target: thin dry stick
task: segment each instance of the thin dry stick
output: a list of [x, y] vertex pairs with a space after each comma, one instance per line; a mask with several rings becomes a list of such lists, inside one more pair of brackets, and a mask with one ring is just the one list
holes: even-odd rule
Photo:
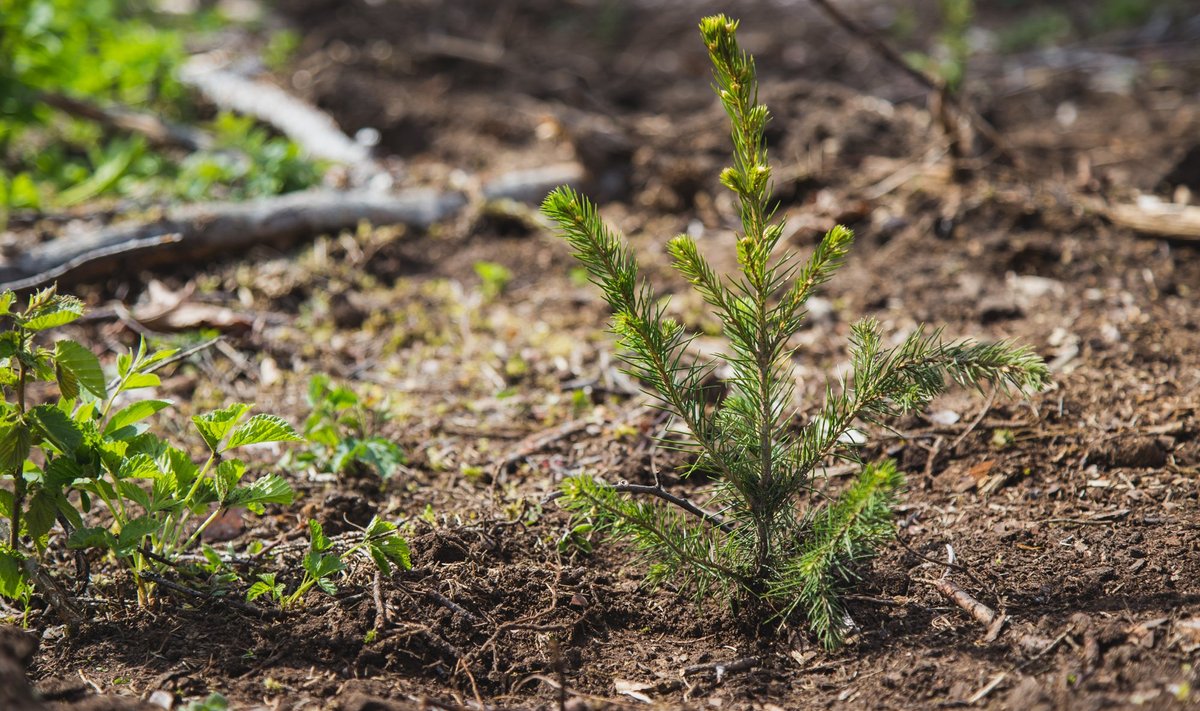
[[987, 684], [976, 692], [966, 700], [966, 705], [972, 705], [982, 700], [998, 686], [1007, 676], [1007, 672], [1000, 672], [993, 677]]
[[978, 622], [990, 628], [997, 618], [994, 610], [977, 600], [948, 578], [940, 578], [932, 581], [932, 586], [966, 612]]
[[42, 285], [98, 262], [107, 262], [126, 254], [141, 253], [151, 249], [181, 241], [182, 237], [179, 233], [169, 232], [168, 233], [142, 238], [131, 238], [115, 244], [102, 245], [94, 249], [87, 249], [69, 254], [68, 258], [41, 271], [0, 284], [0, 289], [18, 291], [29, 289]]
[[383, 599], [382, 588], [382, 575], [378, 568], [375, 572], [372, 587], [372, 596], [376, 611], [376, 615], [374, 621], [374, 629], [381, 630], [387, 627], [389, 621], [386, 604]]
[[473, 624], [480, 624], [481, 621], [479, 617], [461, 605], [455, 602], [449, 598], [432, 589], [423, 589], [422, 591], [428, 597], [444, 607], [452, 611], [460, 614]]
[[355, 227], [364, 220], [376, 225], [405, 224], [424, 227], [457, 213], [467, 202], [459, 193], [414, 188], [394, 195], [359, 191], [345, 192], [319, 188], [241, 202], [201, 203], [169, 208], [156, 221], [115, 224], [90, 234], [59, 238], [33, 246], [0, 268], [0, 289], [24, 290], [55, 279], [96, 273], [136, 254], [139, 268], [182, 259], [198, 259], [215, 254], [225, 255], [263, 243], [277, 243]]
[[1024, 170], [1024, 163], [1010, 147], [994, 126], [973, 108], [962, 103], [956, 95], [945, 90], [943, 83], [911, 66], [902, 56], [876, 33], [851, 19], [828, 0], [810, 0], [833, 21], [853, 37], [861, 40], [879, 56], [902, 71], [923, 86], [939, 95], [944, 104], [967, 118], [971, 125], [1019, 170]]
[[718, 662], [712, 662], [693, 665], [687, 667], [682, 670], [684, 677], [703, 673], [712, 672], [719, 678], [728, 673], [748, 670], [760, 664], [761, 660], [757, 657], [746, 657], [738, 659]]
[[154, 115], [117, 107], [103, 107], [81, 99], [54, 92], [38, 92], [37, 99], [46, 104], [65, 113], [98, 123], [107, 128], [144, 136], [154, 145], [181, 148], [188, 151], [204, 150], [212, 147], [216, 143], [210, 134], [195, 128], [169, 123]]
[[278, 613], [273, 610], [266, 609], [226, 597], [221, 597], [199, 590], [194, 589], [155, 574], [147, 572], [140, 572], [140, 577], [148, 581], [187, 596], [228, 605], [234, 608], [258, 617], [277, 617]]
[[964, 441], [967, 436], [976, 429], [990, 410], [996, 395], [996, 391], [992, 390], [989, 394], [985, 403], [978, 415], [962, 433], [954, 440], [949, 449], [950, 453], [956, 451], [958, 446]]
[[958, 570], [964, 574], [974, 582], [981, 587], [989, 587], [973, 574], [971, 570], [964, 564], [954, 561], [942, 561], [925, 555], [914, 549], [901, 537], [898, 534], [894, 539], [898, 544], [911, 554], [927, 562], [942, 566], [948, 569]]

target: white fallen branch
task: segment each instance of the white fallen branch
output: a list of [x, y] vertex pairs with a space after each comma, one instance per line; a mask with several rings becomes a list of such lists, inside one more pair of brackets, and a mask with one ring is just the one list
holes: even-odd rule
[[1163, 201], [1152, 195], [1141, 195], [1136, 203], [1111, 205], [1103, 209], [1104, 214], [1115, 224], [1146, 234], [1175, 239], [1200, 240], [1200, 206], [1182, 205]]
[[260, 243], [284, 243], [309, 236], [353, 228], [362, 220], [377, 225], [402, 224], [424, 227], [457, 213], [467, 203], [463, 194], [419, 188], [393, 195], [318, 189], [236, 203], [224, 202], [196, 204], [171, 209], [159, 220], [115, 225], [86, 235], [62, 237], [37, 245], [0, 266], [0, 289], [28, 289], [62, 277], [79, 278], [109, 269], [116, 263], [133, 263], [139, 268], [172, 261], [200, 259], [213, 254], [229, 254]]
[[[393, 193], [315, 189], [243, 202], [202, 203], [169, 209], [159, 220], [123, 223], [82, 235], [65, 236], [37, 245], [7, 261], [0, 260], [0, 290], [33, 288], [57, 279], [79, 280], [111, 271], [114, 264], [130, 263], [141, 269], [169, 262], [201, 259], [214, 254], [228, 255], [261, 243], [284, 244], [320, 234], [355, 228], [363, 220], [377, 226], [400, 224], [423, 228], [456, 215], [469, 204], [467, 196], [460, 192], [420, 188]], [[479, 199], [539, 202], [550, 190], [564, 183], [576, 183], [583, 178], [583, 168], [570, 162], [541, 169], [517, 171], [501, 175], [481, 185]]]
[[369, 147], [347, 136], [330, 116], [273, 84], [248, 78], [225, 68], [210, 56], [198, 56], [186, 62], [180, 71], [180, 80], [197, 91], [216, 106], [252, 116], [273, 126], [296, 143], [311, 157], [340, 163], [351, 167], [362, 183], [385, 171], [372, 157]]

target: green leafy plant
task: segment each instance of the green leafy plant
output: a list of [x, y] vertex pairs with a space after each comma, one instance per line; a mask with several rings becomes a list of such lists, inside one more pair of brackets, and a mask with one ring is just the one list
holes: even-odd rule
[[492, 300], [502, 294], [513, 276], [511, 271], [501, 264], [485, 261], [480, 261], [473, 264], [474, 270], [481, 280], [481, 291], [486, 300]]
[[0, 152], [4, 165], [0, 178], [0, 228], [10, 209], [40, 209], [52, 205], [66, 207], [109, 194], [133, 197], [236, 198], [285, 192], [318, 183], [323, 167], [301, 156], [298, 146], [285, 138], [271, 136], [251, 119], [222, 114], [204, 126], [214, 137], [214, 146], [197, 152], [152, 148], [142, 137], [115, 135], [99, 123], [55, 108], [48, 95], [105, 109], [144, 111], [177, 123], [196, 117], [188, 93], [176, 76], [186, 58], [182, 33], [165, 26], [164, 18], [147, 9], [146, 4], [103, 0], [10, 0], [0, 13]]
[[333, 578], [347, 569], [345, 560], [357, 553], [364, 555], [385, 576], [390, 576], [394, 566], [406, 570], [411, 568], [410, 549], [406, 540], [400, 536], [395, 525], [375, 516], [364, 530], [362, 539], [340, 555], [333, 550], [333, 542], [324, 532], [319, 522], [310, 519], [308, 523], [309, 535], [309, 549], [302, 561], [303, 576], [296, 588], [288, 593], [284, 584], [278, 581], [275, 573], [260, 574], [246, 594], [248, 602], [265, 596], [273, 600], [282, 609], [290, 609], [300, 604], [313, 586], [332, 596], [338, 592]]
[[[97, 356], [80, 343], [63, 338], [42, 346], [44, 334], [81, 317], [84, 304], [51, 288], [33, 294], [23, 310], [14, 312], [15, 294], [0, 293], [0, 320], [9, 326], [0, 335], [0, 382], [6, 397], [0, 408], [0, 478], [12, 481], [12, 490], [0, 489], [0, 521], [8, 524], [8, 537], [0, 552], [0, 594], [18, 598], [28, 585], [26, 539], [37, 556], [45, 555], [55, 523], [62, 527], [68, 548], [99, 548], [109, 552], [133, 571], [141, 603], [146, 601], [147, 587], [140, 574], [194, 547], [210, 524], [226, 509], [237, 506], [262, 514], [265, 505], [290, 503], [294, 493], [280, 476], [271, 473], [245, 482], [248, 465], [230, 454], [235, 450], [255, 444], [296, 441], [301, 437], [283, 419], [263, 413], [247, 417], [251, 406], [239, 403], [191, 419], [208, 449], [207, 458], [198, 467], [187, 452], [148, 430], [144, 420], [172, 405], [171, 401], [133, 397], [135, 391], [160, 385], [156, 370], [171, 361], [175, 350], [148, 351], [145, 344], [117, 358], [115, 379], [107, 383]], [[58, 397], [48, 397], [40, 389], [41, 404], [31, 402], [31, 387], [36, 383], [57, 383]], [[103, 516], [93, 510], [99, 501]]]
[[[679, 443], [695, 455], [687, 474], [701, 471], [715, 481], [704, 506], [671, 493], [661, 485], [607, 484], [585, 475], [565, 481], [560, 499], [569, 510], [616, 538], [629, 540], [650, 563], [650, 581], [673, 580], [700, 593], [716, 592], [731, 600], [752, 599], [782, 619], [801, 611], [824, 645], [835, 646], [845, 632], [845, 615], [837, 590], [854, 576], [854, 566], [890, 537], [892, 508], [905, 479], [891, 462], [862, 463], [858, 448], [863, 439], [851, 430], [922, 408], [950, 382], [978, 387], [988, 382], [1003, 390], [1039, 390], [1049, 377], [1043, 362], [1027, 348], [1002, 343], [946, 342], [938, 330], [917, 329], [895, 348], [885, 348], [878, 323], [866, 318], [853, 325], [850, 344], [852, 373], [848, 382], [827, 386], [825, 403], [804, 423], [793, 405], [792, 337], [804, 318], [806, 301], [842, 264], [853, 234], [841, 225], [830, 230], [807, 260], [774, 253], [785, 231], [769, 203], [771, 175], [764, 138], [768, 109], [758, 102], [754, 62], [736, 44], [737, 22], [718, 15], [699, 24], [713, 64], [717, 93], [732, 123], [733, 165], [720, 174], [721, 183], [735, 194], [742, 225], [735, 247], [740, 275], [718, 276], [689, 236], [677, 236], [667, 244], [676, 269], [698, 290], [721, 323], [730, 350], [716, 362], [695, 362], [687, 350], [692, 337], [642, 279], [632, 250], [599, 217], [594, 205], [568, 188], [559, 188], [545, 199], [543, 211], [558, 226], [613, 310], [612, 328], [620, 340], [628, 368], [687, 429]], [[822, 466], [832, 458], [861, 464], [858, 477], [840, 494], [820, 488]], [[721, 384], [711, 385], [722, 362], [733, 374]]]
[[971, 51], [968, 35], [975, 17], [974, 0], [939, 0], [943, 26], [937, 37], [939, 46], [929, 54], [917, 52], [909, 53], [904, 57], [913, 67], [937, 78], [951, 94], [959, 92], [966, 75], [967, 64]]
[[220, 693], [214, 692], [204, 699], [191, 701], [183, 709], [183, 711], [228, 711], [229, 704], [226, 698]]
[[391, 418], [390, 403], [371, 403], [347, 387], [334, 385], [328, 376], [321, 374], [310, 379], [306, 400], [312, 409], [303, 426], [304, 435], [310, 445], [307, 451], [291, 457], [291, 461], [304, 466], [312, 465], [326, 471], [341, 473], [356, 464], [370, 467], [383, 479], [391, 478], [407, 460], [403, 452], [397, 444], [374, 433]]

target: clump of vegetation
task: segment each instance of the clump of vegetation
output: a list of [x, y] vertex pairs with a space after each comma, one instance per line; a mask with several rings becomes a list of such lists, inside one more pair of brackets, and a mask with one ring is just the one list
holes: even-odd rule
[[125, 3], [114, 0], [12, 0], [0, 14], [0, 162], [0, 216], [11, 209], [39, 209], [68, 206], [106, 195], [131, 197], [238, 198], [292, 191], [317, 183], [321, 167], [301, 156], [297, 146], [285, 138], [273, 136], [250, 120], [224, 113], [203, 127], [213, 136], [213, 146], [190, 153], [152, 148], [142, 136], [121, 135], [90, 119], [55, 109], [48, 97], [89, 104], [98, 110], [143, 111], [173, 123], [194, 118], [187, 90], [176, 77], [186, 57], [182, 35], [168, 28], [141, 3]]
[[[754, 62], [736, 43], [737, 21], [714, 15], [699, 25], [713, 65], [716, 91], [732, 123], [733, 165], [720, 174], [721, 183], [735, 194], [742, 225], [735, 247], [740, 275], [718, 276], [690, 237], [681, 234], [667, 244], [677, 270], [698, 290], [721, 323], [730, 351], [717, 362], [695, 362], [687, 350], [693, 336], [673, 318], [645, 280], [628, 245], [599, 218], [595, 205], [566, 187], [550, 193], [542, 208], [561, 230], [614, 312], [612, 323], [631, 373], [640, 378], [686, 429], [684, 445], [696, 456], [686, 474], [703, 472], [716, 482], [704, 506], [671, 493], [661, 485], [609, 484], [584, 475], [565, 481], [561, 500], [568, 509], [615, 538], [630, 540], [650, 563], [650, 581], [672, 580], [701, 594], [715, 592], [731, 600], [756, 600], [782, 620], [799, 611], [825, 645], [835, 646], [844, 635], [846, 619], [838, 589], [854, 577], [854, 564], [870, 555], [893, 533], [892, 510], [905, 479], [891, 461], [864, 463], [860, 457], [861, 436], [848, 436], [853, 428], [884, 423], [897, 415], [922, 408], [951, 382], [980, 388], [985, 382], [1003, 390], [1038, 390], [1049, 378], [1044, 362], [1027, 348], [1004, 343], [946, 342], [939, 330], [917, 329], [895, 348], [887, 348], [878, 324], [868, 317], [853, 325], [850, 345], [852, 371], [848, 381], [827, 386], [825, 404], [802, 425], [793, 405], [794, 378], [790, 340], [804, 318], [807, 299], [840, 267], [853, 239], [851, 231], [839, 225], [830, 230], [806, 261], [791, 253], [775, 254], [785, 231], [781, 221], [772, 221], [771, 176], [764, 136], [769, 111], [758, 100]], [[832, 458], [862, 465], [856, 480], [840, 493], [820, 487], [822, 466]], [[718, 364], [729, 366], [733, 376], [713, 386]]]
[[355, 465], [370, 467], [377, 475], [385, 479], [391, 478], [402, 466], [406, 460], [403, 450], [395, 443], [377, 434], [379, 430], [392, 416], [389, 402], [372, 403], [346, 386], [334, 386], [328, 376], [321, 374], [310, 379], [306, 400], [312, 410], [303, 427], [304, 435], [310, 446], [307, 451], [289, 456], [289, 460], [301, 466], [311, 466], [324, 471], [340, 473]]
[[[44, 335], [81, 317], [84, 304], [51, 288], [33, 294], [23, 310], [14, 310], [14, 292], [0, 293], [0, 320], [8, 326], [0, 335], [0, 386], [6, 395], [0, 406], [0, 481], [11, 481], [11, 489], [0, 489], [0, 527], [8, 531], [0, 545], [0, 596], [28, 601], [40, 559], [46, 559], [54, 526], [62, 527], [60, 539], [71, 549], [102, 548], [132, 572], [140, 602], [146, 603], [149, 587], [142, 573], [164, 569], [176, 556], [192, 549], [223, 510], [237, 506], [261, 514], [267, 504], [289, 504], [293, 498], [292, 488], [276, 473], [248, 479], [249, 465], [230, 454], [251, 445], [302, 439], [282, 418], [267, 414], [248, 416], [251, 406], [240, 402], [191, 419], [208, 452], [199, 466], [188, 452], [148, 429], [146, 419], [172, 405], [166, 400], [136, 398], [136, 391], [161, 384], [155, 372], [177, 355], [173, 349], [149, 352], [144, 344], [117, 359], [116, 377], [107, 382], [98, 357], [80, 343], [65, 338], [45, 343]], [[31, 400], [34, 384], [57, 383], [58, 396], [47, 396], [44, 388], [39, 389], [39, 405]]]
[[975, 17], [974, 0], [938, 0], [944, 25], [938, 36], [939, 45], [930, 55], [917, 52], [907, 54], [905, 58], [913, 67], [937, 78], [949, 93], [958, 93], [962, 87], [971, 51], [968, 35]]
[[307, 593], [315, 586], [329, 595], [336, 594], [335, 576], [348, 568], [345, 560], [357, 553], [365, 555], [384, 576], [390, 576], [393, 566], [406, 570], [411, 568], [410, 549], [406, 540], [400, 536], [394, 524], [374, 517], [364, 530], [362, 539], [340, 554], [333, 550], [333, 542], [324, 532], [319, 522], [310, 519], [308, 523], [309, 535], [309, 549], [302, 561], [303, 576], [298, 585], [289, 593], [282, 582], [278, 582], [276, 573], [263, 573], [247, 592], [247, 602], [266, 595], [284, 610], [300, 605]]
[[502, 294], [512, 278], [512, 272], [501, 264], [485, 261], [478, 261], [473, 266], [474, 270], [481, 280], [481, 292], [486, 300], [491, 301]]

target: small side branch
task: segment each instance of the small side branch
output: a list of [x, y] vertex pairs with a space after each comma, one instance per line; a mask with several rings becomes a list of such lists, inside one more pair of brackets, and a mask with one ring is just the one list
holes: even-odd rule
[[954, 603], [987, 629], [984, 641], [989, 643], [997, 639], [1008, 616], [1002, 611], [998, 612], [976, 599], [948, 578], [943, 578], [932, 581], [932, 586], [948, 599]]
[[153, 573], [143, 572], [139, 576], [147, 581], [186, 596], [198, 599], [224, 604], [254, 616], [264, 618], [272, 618], [277, 617], [278, 613], [272, 610], [262, 608], [227, 597], [214, 595], [210, 593], [191, 588]]
[[1024, 164], [993, 125], [973, 108], [962, 103], [954, 93], [947, 91], [943, 83], [916, 69], [876, 33], [847, 16], [829, 0], [811, 0], [827, 17], [853, 37], [860, 39], [879, 56], [940, 97], [944, 105], [966, 118], [974, 128], [1018, 169], [1022, 169]]
[[[645, 485], [631, 484], [622, 482], [617, 484], [605, 484], [617, 492], [652, 496], [672, 504], [702, 519], [719, 530], [728, 533], [735, 529], [735, 525], [715, 513], [707, 511], [688, 499], [677, 496], [667, 491], [660, 485]], [[553, 501], [563, 496], [563, 492], [559, 491], [550, 494], [543, 499], [544, 504]]]
[[730, 532], [734, 530], [734, 525], [715, 513], [709, 512], [687, 499], [669, 493], [660, 485], [642, 485], [622, 483], [612, 486], [618, 492], [652, 496], [672, 504], [702, 519], [711, 525], [725, 532]]
[[67, 114], [94, 122], [110, 129], [142, 136], [155, 146], [175, 147], [190, 151], [210, 149], [214, 144], [214, 137], [203, 131], [190, 127], [169, 123], [154, 115], [116, 107], [103, 107], [84, 100], [53, 92], [40, 92], [37, 97], [43, 103]]

